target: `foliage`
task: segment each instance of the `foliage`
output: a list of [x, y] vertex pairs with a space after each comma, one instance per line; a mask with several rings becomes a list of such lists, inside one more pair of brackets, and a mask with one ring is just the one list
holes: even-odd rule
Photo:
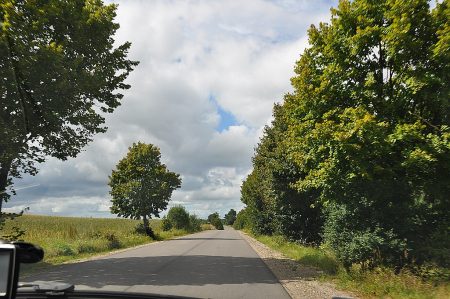
[[161, 226], [163, 231], [168, 231], [172, 229], [172, 224], [170, 220], [165, 216], [162, 218], [162, 222]]
[[[22, 236], [25, 234], [25, 230], [20, 228], [17, 224], [15, 220], [19, 217], [23, 215], [24, 211], [23, 209], [20, 213], [0, 213], [0, 229], [1, 233], [0, 236], [0, 240], [15, 241], [21, 241]], [[7, 232], [2, 229], [7, 223], [5, 222], [9, 222], [9, 229]]]
[[249, 211], [247, 207], [238, 212], [236, 219], [236, 220], [233, 225], [234, 228], [239, 230], [246, 229], [251, 229], [251, 223], [249, 217]]
[[236, 215], [237, 215], [236, 211], [234, 209], [230, 209], [230, 211], [226, 214], [225, 215], [225, 223], [228, 225], [233, 225], [236, 219]]
[[366, 298], [447, 298], [450, 290], [450, 284], [448, 283], [449, 271], [442, 268], [433, 267], [421, 268], [429, 273], [433, 273], [436, 279], [430, 280], [427, 276], [427, 281], [422, 278], [426, 276], [419, 277], [406, 270], [396, 273], [391, 269], [385, 268], [378, 268], [368, 271], [362, 271], [359, 267], [355, 266], [348, 271], [344, 271], [340, 266], [334, 255], [325, 247], [318, 247], [306, 246], [286, 240], [286, 238], [277, 235], [271, 236], [259, 235], [261, 236], [253, 236], [258, 240], [271, 248], [280, 252], [284, 255], [298, 262], [300, 267], [304, 265], [313, 267], [323, 272], [322, 280], [331, 281], [340, 287], [353, 292], [359, 297]]
[[177, 229], [188, 229], [190, 226], [190, 221], [189, 214], [184, 207], [180, 205], [177, 205], [170, 208], [167, 215], [167, 219], [171, 224], [171, 226]]
[[120, 216], [135, 219], [142, 219], [147, 235], [154, 237], [148, 221], [153, 216], [159, 217], [159, 213], [167, 207], [169, 201], [173, 191], [181, 186], [181, 180], [178, 174], [169, 171], [165, 165], [160, 162], [161, 156], [159, 149], [151, 144], [146, 144], [138, 142], [133, 144], [124, 158], [120, 160], [116, 167], [109, 178], [109, 185], [111, 188], [112, 203], [111, 212]]
[[212, 225], [218, 230], [222, 230], [224, 229], [222, 221], [219, 216], [218, 212], [214, 212], [208, 216], [208, 222]]
[[12, 178], [20, 178], [23, 173], [34, 175], [38, 172], [35, 163], [44, 161], [47, 155], [64, 160], [70, 157], [75, 157], [92, 138], [94, 134], [106, 131], [103, 114], [112, 112], [119, 105], [123, 95], [116, 91], [130, 88], [124, 81], [137, 63], [126, 59], [130, 43], [116, 44], [113, 37], [120, 26], [113, 21], [116, 15], [116, 4], [104, 5], [101, 0], [38, 1], [22, 0], [1, 0], [0, 5], [0, 71], [2, 75], [0, 87], [0, 184], [0, 213], [2, 204], [10, 198], [7, 188], [12, 186]]
[[305, 50], [295, 67], [296, 76], [290, 80], [295, 91], [286, 95], [283, 103], [274, 106], [274, 121], [266, 129], [253, 157], [253, 170], [241, 187], [241, 199], [247, 206], [242, 214], [238, 214], [236, 227], [247, 227], [257, 234], [279, 234], [304, 244], [324, 244], [333, 250], [338, 260], [349, 270], [355, 263], [362, 269], [373, 269], [381, 265], [394, 266], [397, 272], [406, 265], [430, 263], [448, 267], [450, 213], [450, 135], [449, 66], [450, 58], [449, 1], [441, 1], [431, 10], [426, 0], [396, 1], [341, 0], [337, 8], [332, 9], [331, 22], [311, 27], [309, 31], [310, 47]]
[[183, 206], [179, 205], [175, 205], [169, 209], [168, 214], [162, 218], [162, 227], [163, 231], [168, 231], [173, 229], [182, 230], [189, 232], [196, 232], [202, 230], [202, 220], [197, 217], [197, 216], [193, 214], [189, 214]]
[[203, 230], [202, 227], [202, 220], [197, 217], [196, 215], [192, 214], [190, 215], [189, 216], [189, 227], [188, 231], [193, 232], [195, 232]]

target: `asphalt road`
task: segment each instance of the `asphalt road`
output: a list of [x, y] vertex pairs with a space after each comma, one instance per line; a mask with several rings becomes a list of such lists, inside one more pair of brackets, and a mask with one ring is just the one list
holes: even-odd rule
[[28, 282], [39, 280], [48, 281], [60, 281], [75, 284], [77, 289], [94, 289], [165, 294], [207, 298], [290, 298], [287, 293], [264, 263], [243, 238], [233, 229], [227, 228], [223, 231], [206, 231], [176, 239], [152, 244], [97, 259], [79, 263], [56, 266], [43, 273], [37, 273], [21, 280]]

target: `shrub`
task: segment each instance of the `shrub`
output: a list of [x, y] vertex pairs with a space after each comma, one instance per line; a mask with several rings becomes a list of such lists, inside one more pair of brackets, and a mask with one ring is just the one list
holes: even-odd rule
[[166, 217], [164, 216], [162, 219], [161, 226], [163, 231], [168, 231], [172, 229], [172, 224], [170, 220]]
[[201, 231], [201, 219], [200, 219], [195, 215], [190, 215], [189, 218], [189, 230], [193, 232]]
[[186, 210], [183, 206], [179, 205], [171, 207], [167, 215], [167, 218], [170, 222], [173, 228], [180, 229], [184, 229], [188, 230], [190, 225], [189, 213]]
[[113, 233], [105, 233], [104, 237], [107, 239], [108, 243], [108, 248], [111, 249], [117, 249], [121, 247], [121, 244], [119, 240], [115, 234]]
[[147, 235], [146, 232], [146, 231], [145, 227], [143, 223], [138, 223], [135, 228], [134, 230], [136, 234], [141, 235]]
[[67, 244], [63, 243], [57, 243], [55, 247], [55, 254], [59, 256], [71, 256], [75, 254], [74, 250]]
[[95, 247], [89, 244], [85, 243], [82, 243], [77, 246], [77, 250], [79, 254], [84, 253], [93, 253], [98, 251]]

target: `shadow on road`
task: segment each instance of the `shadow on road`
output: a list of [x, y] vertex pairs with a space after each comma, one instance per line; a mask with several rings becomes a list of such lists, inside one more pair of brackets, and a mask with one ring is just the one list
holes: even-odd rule
[[[137, 285], [170, 286], [170, 285], [243, 284], [261, 283], [270, 284], [275, 284], [279, 282], [260, 258], [235, 257], [223, 256], [187, 255], [189, 256], [167, 256], [145, 257], [108, 258], [72, 264], [55, 266], [47, 270], [43, 273], [30, 275], [23, 279], [28, 283], [36, 280], [53, 281], [58, 281], [98, 288], [110, 285], [132, 286]], [[286, 279], [295, 279], [295, 277], [289, 277]]]

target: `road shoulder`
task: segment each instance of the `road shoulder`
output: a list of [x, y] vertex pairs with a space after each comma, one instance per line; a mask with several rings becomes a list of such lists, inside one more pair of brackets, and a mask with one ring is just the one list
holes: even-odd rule
[[321, 275], [320, 271], [311, 267], [303, 266], [293, 260], [270, 248], [241, 231], [238, 231], [240, 234], [261, 258], [276, 277], [292, 298], [309, 298], [313, 299], [338, 297], [343, 298], [355, 298], [354, 296], [338, 290], [330, 283], [326, 283], [317, 281], [316, 278]]

